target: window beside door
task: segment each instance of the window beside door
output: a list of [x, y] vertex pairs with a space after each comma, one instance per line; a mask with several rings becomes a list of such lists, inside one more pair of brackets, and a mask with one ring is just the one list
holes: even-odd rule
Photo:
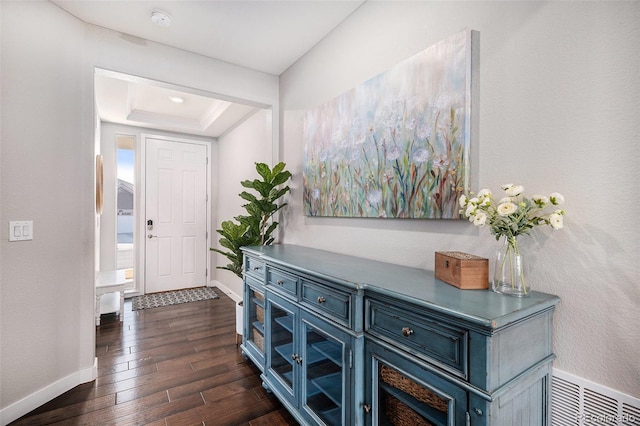
[[129, 281], [126, 288], [130, 290], [134, 289], [133, 281], [135, 260], [135, 220], [136, 214], [135, 207], [135, 137], [128, 135], [117, 135], [116, 140], [117, 184], [116, 215], [117, 219], [116, 227], [117, 241], [116, 266], [118, 270], [125, 270], [125, 276]]

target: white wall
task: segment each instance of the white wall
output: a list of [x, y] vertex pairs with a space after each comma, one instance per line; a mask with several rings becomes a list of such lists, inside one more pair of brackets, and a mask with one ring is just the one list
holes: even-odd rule
[[[83, 43], [84, 25], [48, 2], [1, 2], [2, 61], [1, 68], [2, 89], [1, 104], [2, 135], [0, 233], [2, 283], [0, 291], [0, 424], [4, 424], [38, 403], [44, 403], [53, 394], [64, 391], [81, 381], [91, 380], [94, 374], [95, 332], [93, 319], [94, 277], [94, 153], [92, 108], [85, 108], [87, 96], [83, 63]], [[33, 241], [8, 243], [8, 224], [9, 220], [33, 220]]]
[[[0, 231], [1, 266], [0, 315], [0, 424], [5, 424], [81, 382], [90, 380], [95, 376], [94, 274], [96, 263], [97, 240], [94, 195], [95, 131], [93, 85], [94, 67], [126, 73], [247, 101], [257, 105], [271, 105], [277, 117], [279, 109], [279, 85], [277, 77], [154, 43], [132, 39], [115, 32], [82, 23], [48, 1], [1, 1], [0, 8], [2, 53], [1, 74], [2, 92], [1, 103], [2, 135]], [[9, 220], [34, 220], [34, 241], [8, 244], [8, 224]], [[279, 126], [275, 123], [271, 130], [277, 140]]]
[[[255, 163], [262, 162], [271, 165], [272, 151], [272, 114], [270, 110], [261, 109], [236, 128], [218, 140], [219, 158], [217, 171], [218, 191], [218, 197], [213, 209], [217, 213], [213, 225], [213, 230], [220, 229], [222, 221], [231, 220], [238, 215], [246, 215], [246, 211], [242, 207], [246, 202], [237, 195], [246, 189], [241, 186], [240, 181], [259, 178], [255, 168]], [[214, 283], [231, 292], [231, 296], [237, 299], [242, 297], [242, 280], [229, 270], [216, 269]], [[212, 252], [212, 265], [224, 266], [230, 262], [225, 256]], [[217, 243], [221, 236], [216, 232], [212, 240], [212, 246], [227, 251]]]
[[525, 242], [534, 263], [530, 279], [538, 289], [562, 297], [554, 318], [556, 367], [640, 398], [640, 334], [638, 328], [640, 297], [640, 228], [636, 217], [640, 202], [638, 157], [640, 70], [640, 2], [492, 2], [368, 2], [281, 76], [281, 105], [283, 112], [282, 157], [295, 176], [283, 241], [433, 270], [435, 250], [461, 250], [492, 258], [498, 245], [486, 229], [478, 230], [466, 221], [441, 221], [311, 218], [303, 216], [301, 167], [302, 151], [302, 114], [465, 27], [480, 31], [479, 140], [474, 141], [480, 160], [472, 166], [477, 184], [497, 191], [502, 183], [512, 182], [524, 185], [528, 194], [561, 192], [567, 199], [565, 230], [536, 229], [534, 237]]

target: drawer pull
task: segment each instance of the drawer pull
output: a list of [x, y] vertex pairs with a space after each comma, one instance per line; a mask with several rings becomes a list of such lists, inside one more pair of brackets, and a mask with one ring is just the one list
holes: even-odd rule
[[261, 268], [258, 266], [254, 266], [253, 269], [255, 271], [257, 271]]
[[407, 337], [413, 334], [415, 332], [409, 327], [404, 327], [403, 326], [402, 331], [403, 336]]
[[284, 283], [285, 282], [281, 279], [280, 278], [277, 282], [277, 284], [282, 286]]
[[326, 299], [323, 297], [321, 296], [317, 298], [317, 302], [320, 304], [322, 304], [326, 302]]

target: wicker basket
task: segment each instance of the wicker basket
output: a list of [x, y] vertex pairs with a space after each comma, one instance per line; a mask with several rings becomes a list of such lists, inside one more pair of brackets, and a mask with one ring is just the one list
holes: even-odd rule
[[252, 330], [252, 339], [255, 344], [260, 350], [260, 351], [264, 352], [264, 338], [262, 334], [254, 328]]
[[380, 375], [383, 381], [391, 386], [408, 394], [420, 401], [425, 403], [433, 408], [446, 413], [448, 409], [448, 401], [440, 397], [426, 388], [418, 384], [404, 376], [395, 370], [385, 365], [380, 365]]
[[263, 294], [258, 292], [254, 290], [253, 292], [253, 296], [258, 300], [262, 302], [264, 302], [264, 296]]
[[258, 321], [264, 324], [264, 309], [261, 307], [257, 305], [256, 306], [256, 317]]
[[426, 420], [406, 405], [394, 397], [387, 394], [385, 404], [386, 416], [393, 425], [398, 426], [432, 426], [434, 425]]

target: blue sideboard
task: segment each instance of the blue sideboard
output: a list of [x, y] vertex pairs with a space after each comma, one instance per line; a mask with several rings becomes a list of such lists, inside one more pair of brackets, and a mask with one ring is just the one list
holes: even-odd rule
[[551, 368], [554, 357], [552, 349], [552, 316], [559, 297], [534, 291], [527, 298], [512, 298], [484, 290], [460, 290], [436, 279], [433, 272], [293, 245], [244, 247], [244, 327], [242, 352], [260, 368], [264, 386], [273, 392], [301, 424], [338, 425], [550, 425]]

